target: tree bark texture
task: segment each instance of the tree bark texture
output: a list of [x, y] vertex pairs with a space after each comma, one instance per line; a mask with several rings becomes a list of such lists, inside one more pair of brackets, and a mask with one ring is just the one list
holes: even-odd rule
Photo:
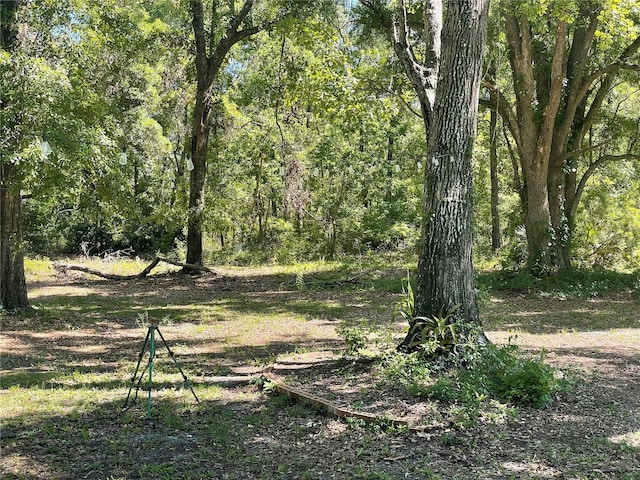
[[[391, 24], [386, 24], [384, 13], [377, 2], [362, 2], [371, 10], [377, 13], [385, 26], [391, 30], [394, 51], [414, 89], [421, 107], [428, 147], [423, 200], [422, 235], [414, 297], [415, 305], [409, 333], [398, 348], [405, 351], [412, 349], [413, 340], [421, 336], [415, 317], [448, 317], [448, 322], [458, 324], [457, 332], [463, 336], [480, 323], [476, 301], [472, 257], [472, 161], [479, 91], [488, 19], [489, 0], [459, 0], [447, 2], [446, 17], [442, 0], [423, 0], [422, 45], [414, 48], [413, 44], [420, 36], [410, 30], [407, 5], [404, 0], [395, 0]], [[422, 52], [419, 62], [416, 51]]]
[[[9, 310], [27, 308], [29, 307], [24, 269], [22, 199], [19, 184], [17, 166], [4, 156], [0, 160], [0, 308]], [[16, 15], [22, 1], [0, 1], [0, 45], [4, 50], [11, 51], [15, 48], [17, 37]], [[0, 103], [0, 108], [4, 103], [4, 99]], [[0, 110], [0, 118], [3, 112]]]
[[[428, 146], [423, 201], [422, 236], [416, 285], [414, 317], [438, 317], [449, 316], [449, 322], [458, 324], [457, 332], [463, 336], [480, 323], [475, 293], [472, 255], [472, 161], [480, 83], [488, 18], [489, 0], [459, 0], [448, 2], [446, 18], [441, 0], [424, 0], [424, 53], [423, 62], [418, 62], [412, 46], [404, 0], [396, 0], [393, 23], [393, 36], [394, 50], [414, 88], [421, 106]], [[410, 332], [399, 346], [402, 350], [410, 349], [414, 338], [421, 335], [412, 323]]]
[[[478, 98], [488, 17], [489, 0], [463, 0], [449, 3], [442, 31], [442, 47], [434, 106], [428, 132], [428, 150], [423, 202], [422, 243], [419, 258], [415, 296], [415, 316], [440, 317], [451, 314], [451, 321], [458, 324], [458, 332], [463, 335], [469, 326], [480, 324], [475, 294], [472, 258], [472, 166], [473, 146], [476, 127]], [[409, 335], [404, 343], [410, 342]]]
[[0, 187], [0, 300], [1, 308], [8, 310], [20, 309], [29, 307], [24, 269], [23, 235], [22, 230], [22, 199], [19, 190], [13, 181], [15, 177], [15, 166], [2, 158]]

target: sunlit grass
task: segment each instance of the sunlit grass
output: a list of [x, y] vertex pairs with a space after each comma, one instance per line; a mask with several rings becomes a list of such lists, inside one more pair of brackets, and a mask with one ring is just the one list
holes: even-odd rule
[[[59, 376], [52, 375], [45, 377], [37, 373], [23, 373], [20, 385], [13, 383], [18, 378], [8, 378], [12, 386], [5, 388], [0, 396], [0, 409], [4, 425], [17, 423], [21, 425], [38, 422], [43, 418], [67, 416], [73, 417], [89, 413], [101, 405], [112, 404], [122, 407], [132, 386], [131, 380], [135, 367], [135, 358], [132, 363], [123, 367], [128, 375], [125, 379], [122, 375], [103, 375], [76, 372]], [[195, 400], [175, 366], [165, 361], [164, 364], [155, 364], [152, 381], [152, 401], [170, 401], [190, 405], [194, 404]], [[224, 389], [218, 385], [207, 384], [205, 377], [188, 375], [188, 379], [199, 400], [215, 401], [225, 395]], [[146, 357], [137, 375], [143, 374], [137, 402], [146, 401], [149, 383]], [[137, 381], [133, 385], [130, 401], [134, 399]], [[254, 395], [243, 394], [243, 398], [256, 400]]]
[[[61, 258], [54, 260], [43, 257], [31, 258], [27, 257], [25, 260], [25, 275], [28, 282], [44, 280], [55, 277], [57, 273], [53, 267], [54, 263], [62, 265], [68, 264], [84, 266], [107, 274], [126, 275], [130, 275], [137, 274], [144, 270], [151, 261], [139, 258], [129, 259], [131, 258], [105, 259], [98, 257], [75, 257]], [[170, 272], [177, 271], [181, 268], [162, 262], [155, 267], [151, 273], [152, 275], [163, 274]], [[95, 279], [99, 277], [73, 270], [72, 275], [81, 278], [91, 278]]]
[[22, 425], [37, 422], [43, 417], [49, 417], [81, 414], [92, 410], [101, 403], [111, 402], [122, 396], [125, 390], [106, 390], [91, 388], [67, 388], [62, 387], [54, 388], [38, 386], [23, 387], [19, 386], [12, 386], [0, 396], [0, 409], [3, 413], [3, 420], [6, 421], [10, 419], [19, 420]]
[[[332, 351], [340, 355], [345, 345], [335, 330], [339, 325], [362, 326], [365, 335], [389, 327], [390, 349], [397, 344], [391, 337], [405, 326], [390, 320], [408, 270], [415, 272], [414, 261], [383, 256], [256, 267], [213, 267], [218, 276], [159, 275], [149, 279], [121, 282], [105, 280], [75, 272], [63, 277], [50, 268], [48, 259], [28, 259], [26, 263], [30, 300], [37, 310], [4, 319], [2, 336], [9, 348], [4, 348], [0, 398], [0, 418], [15, 459], [11, 472], [30, 472], [26, 464], [15, 466], [24, 451], [51, 457], [58, 470], [47, 474], [29, 473], [30, 478], [82, 478], [92, 472], [109, 472], [113, 461], [122, 469], [112, 477], [175, 478], [166, 463], [148, 460], [143, 470], [137, 467], [147, 445], [157, 442], [163, 454], [177, 447], [195, 448], [197, 437], [200, 457], [188, 457], [189, 464], [201, 462], [204, 471], [210, 467], [212, 457], [244, 461], [251, 451], [247, 446], [246, 437], [271, 438], [270, 424], [283, 414], [304, 416], [300, 422], [286, 421], [287, 428], [304, 428], [312, 412], [295, 410], [300, 406], [269, 398], [252, 386], [228, 388], [213, 384], [212, 375], [238, 375], [237, 368], [252, 370], [289, 359], [293, 353]], [[488, 298], [481, 311], [491, 339], [501, 343], [517, 332], [516, 343], [530, 349], [586, 349], [590, 352], [606, 351], [635, 352], [640, 328], [637, 299], [625, 294], [577, 298], [566, 295], [504, 292], [491, 275], [480, 278], [480, 286]], [[136, 403], [126, 412], [122, 411], [150, 319], [160, 319], [160, 328], [201, 402], [198, 406], [158, 338], [152, 386], [152, 422], [146, 421], [147, 377], [143, 379]], [[122, 274], [139, 273], [149, 262], [142, 260], [110, 260], [75, 258], [62, 263], [80, 263], [100, 271]], [[69, 453], [91, 446], [74, 466]], [[636, 430], [618, 440], [627, 445], [637, 441]], [[576, 293], [587, 294], [600, 285], [585, 284]], [[92, 462], [99, 455], [104, 463], [85, 467], [82, 462]], [[148, 366], [148, 350], [141, 357], [141, 370]], [[548, 356], [554, 362], [561, 353]], [[161, 442], [159, 432], [167, 434]]]

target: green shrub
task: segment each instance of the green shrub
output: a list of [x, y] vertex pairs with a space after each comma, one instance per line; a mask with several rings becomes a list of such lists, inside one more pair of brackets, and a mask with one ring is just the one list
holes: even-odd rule
[[487, 346], [480, 358], [477, 369], [483, 378], [480, 378], [489, 393], [493, 396], [516, 404], [537, 407], [545, 407], [552, 403], [554, 394], [558, 391], [560, 385], [554, 374], [553, 368], [544, 363], [542, 357], [530, 358], [521, 353], [516, 346], [510, 344], [502, 347]]
[[410, 395], [418, 397], [425, 396], [428, 389], [433, 383], [432, 373], [429, 365], [420, 352], [416, 352], [408, 354], [403, 354], [395, 353], [385, 358], [382, 367], [382, 381], [392, 388], [406, 390]]
[[382, 370], [382, 381], [395, 388], [399, 388], [414, 396], [423, 397], [441, 401], [448, 405], [449, 412], [457, 425], [468, 426], [474, 423], [480, 416], [502, 418], [516, 406], [545, 407], [551, 404], [555, 395], [567, 386], [556, 375], [556, 370], [543, 362], [543, 357], [532, 357], [522, 352], [514, 345], [497, 346], [491, 345], [463, 345], [446, 355], [430, 356], [421, 351], [405, 354], [397, 353], [386, 358]]
[[560, 272], [554, 275], [536, 277], [525, 271], [510, 271], [502, 270], [479, 273], [477, 277], [477, 282], [481, 289], [496, 291], [505, 291], [523, 293], [533, 293], [558, 297], [588, 298], [600, 296], [608, 292], [619, 291], [637, 290], [640, 283], [640, 272], [630, 273], [624, 273], [600, 269], [574, 269]]

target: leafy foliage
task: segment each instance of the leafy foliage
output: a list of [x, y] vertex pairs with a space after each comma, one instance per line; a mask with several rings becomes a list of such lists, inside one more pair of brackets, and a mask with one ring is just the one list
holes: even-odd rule
[[557, 371], [543, 362], [543, 357], [532, 357], [522, 352], [514, 345], [497, 346], [491, 344], [484, 346], [466, 345], [457, 352], [449, 355], [444, 363], [441, 358], [435, 360], [421, 351], [414, 352], [410, 354], [394, 354], [386, 358], [382, 371], [382, 381], [406, 391], [412, 395], [443, 401], [449, 404], [449, 412], [463, 424], [474, 423], [482, 413], [493, 410], [505, 412], [506, 405], [500, 406], [500, 402], [506, 402], [511, 405], [540, 408], [549, 406], [558, 393], [568, 388], [568, 382], [559, 378]]
[[476, 385], [479, 389], [484, 387], [488, 393], [505, 400], [518, 404], [536, 407], [545, 407], [552, 403], [554, 394], [558, 391], [560, 385], [554, 374], [554, 370], [543, 362], [543, 358], [530, 358], [521, 353], [514, 345], [497, 346], [490, 346], [484, 348], [475, 367], [471, 370], [464, 371], [462, 380]]
[[[363, 4], [350, 9], [335, 3], [300, 22], [288, 21], [236, 48], [232, 60], [222, 69], [214, 97], [216, 112], [210, 153], [204, 218], [206, 261], [244, 264], [335, 257], [390, 251], [412, 254], [419, 241], [420, 208], [426, 149], [423, 127], [412, 91], [384, 37], [366, 28], [367, 7]], [[192, 70], [188, 61], [190, 27], [188, 10], [182, 2], [148, 2], [126, 5], [111, 1], [32, 2], [21, 13], [21, 21], [28, 26], [15, 53], [0, 53], [3, 110], [0, 141], [1, 156], [19, 165], [18, 186], [33, 198], [25, 202], [25, 235], [30, 251], [37, 254], [94, 253], [132, 248], [138, 254], [172, 250], [181, 255], [188, 210], [188, 175], [186, 154], [190, 141], [189, 113], [193, 107]], [[636, 161], [602, 164], [587, 185], [577, 213], [573, 246], [577, 265], [631, 271], [640, 269], [637, 191], [640, 181]], [[481, 118], [475, 149], [475, 258], [516, 269], [527, 256], [520, 200], [514, 190], [515, 175], [510, 166], [510, 151], [504, 140], [499, 142], [500, 214], [504, 247], [494, 255], [490, 248], [490, 207], [487, 118]], [[637, 94], [626, 80], [615, 86], [603, 107], [603, 117], [594, 124], [592, 144], [617, 145], [605, 151], [618, 154], [637, 151]], [[615, 4], [616, 14], [602, 13], [596, 55], [604, 65], [608, 48], [617, 53], [634, 32], [628, 1]], [[496, 26], [490, 54], [497, 59], [501, 85], [508, 94], [504, 40]], [[551, 6], [570, 12], [576, 2], [516, 2], [522, 13]], [[263, 2], [258, 13], [266, 18], [289, 8], [307, 8], [297, 2]], [[409, 21], [420, 24], [421, 12], [418, 2], [409, 2]], [[46, 134], [54, 152], [45, 160], [40, 150], [41, 134]], [[123, 146], [127, 149], [128, 163], [122, 166], [117, 161]], [[218, 14], [230, 18], [230, 4], [222, 2]], [[577, 168], [583, 174], [588, 162]], [[632, 71], [623, 79], [634, 80]]]
[[570, 271], [564, 271], [552, 276], [542, 277], [536, 277], [525, 271], [497, 271], [480, 273], [477, 277], [479, 284], [496, 291], [507, 291], [525, 293], [536, 293], [542, 295], [562, 297], [584, 298], [597, 297], [612, 291], [628, 291], [637, 290], [640, 283], [640, 276], [636, 273], [624, 273], [599, 269], [577, 269]]
[[402, 295], [395, 305], [392, 320], [399, 318], [411, 325], [415, 316], [415, 302], [413, 290], [410, 279], [409, 272], [407, 272], [406, 282], [403, 281], [402, 286]]
[[356, 355], [367, 346], [367, 331], [362, 327], [354, 327], [350, 328], [344, 325], [338, 328], [336, 332], [344, 341], [346, 345], [346, 354], [351, 356]]

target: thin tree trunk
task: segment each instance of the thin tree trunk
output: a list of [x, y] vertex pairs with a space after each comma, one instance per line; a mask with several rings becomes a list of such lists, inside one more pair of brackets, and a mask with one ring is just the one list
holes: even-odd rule
[[[0, 308], [8, 310], [29, 308], [24, 268], [22, 200], [16, 165], [3, 156], [0, 160]], [[17, 36], [17, 28], [16, 15], [22, 3], [18, 0], [0, 1], [0, 48], [11, 52], [16, 46]], [[0, 110], [6, 101], [0, 91]]]
[[267, 23], [242, 29], [241, 25], [253, 8], [255, 0], [245, 0], [239, 12], [234, 12], [223, 35], [218, 38], [217, 34], [219, 17], [217, 13], [218, 0], [214, 0], [208, 31], [205, 27], [205, 18], [202, 0], [190, 0], [194, 36], [196, 76], [197, 80], [196, 101], [192, 124], [193, 133], [191, 150], [194, 167], [190, 175], [189, 210], [187, 240], [187, 264], [203, 265], [203, 216], [205, 204], [205, 186], [207, 171], [207, 160], [212, 108], [212, 97], [216, 80], [228, 52], [234, 45], [268, 27], [272, 23]]
[[[186, 264], [203, 265], [203, 217], [205, 202], [205, 187], [207, 171], [207, 161], [209, 130], [207, 123], [209, 114], [204, 107], [201, 107], [200, 115], [194, 115], [194, 135], [192, 139], [192, 160], [194, 167], [190, 174], [189, 214], [188, 218], [187, 241], [187, 251]], [[199, 123], [201, 118], [203, 123]]]
[[490, 173], [491, 195], [491, 213], [492, 223], [491, 238], [492, 252], [494, 253], [501, 247], [501, 237], [499, 211], [498, 207], [499, 201], [498, 163], [497, 148], [497, 111], [491, 108], [490, 115]]

